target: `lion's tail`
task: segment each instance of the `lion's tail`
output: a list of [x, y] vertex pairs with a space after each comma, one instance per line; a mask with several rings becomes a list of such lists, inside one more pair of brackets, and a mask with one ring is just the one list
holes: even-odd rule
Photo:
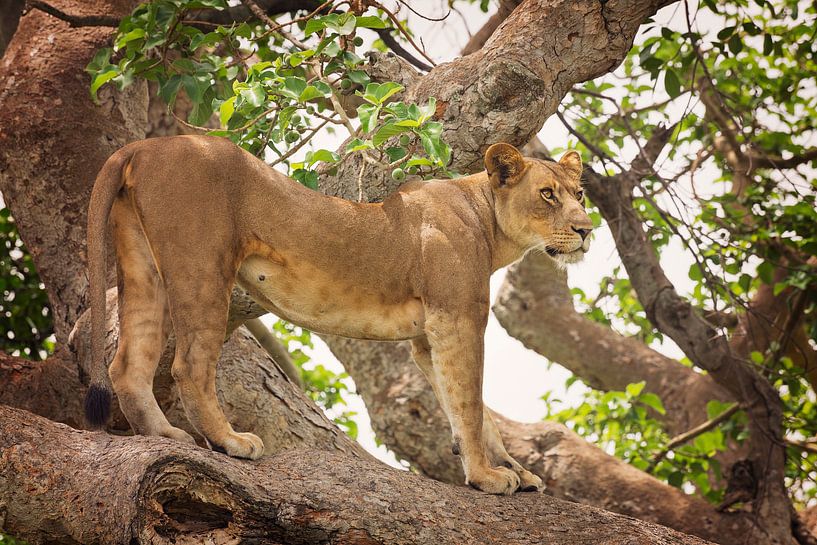
[[85, 413], [88, 424], [95, 428], [102, 427], [109, 419], [112, 394], [112, 389], [105, 360], [106, 314], [106, 234], [108, 219], [114, 200], [124, 184], [124, 171], [130, 159], [130, 154], [120, 150], [109, 158], [98, 175], [91, 194], [88, 213], [87, 234], [87, 242], [91, 321], [91, 344], [90, 385], [85, 398]]

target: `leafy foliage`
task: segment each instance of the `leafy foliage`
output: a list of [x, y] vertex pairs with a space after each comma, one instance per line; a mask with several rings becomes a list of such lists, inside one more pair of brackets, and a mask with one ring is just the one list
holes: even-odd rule
[[[114, 47], [100, 50], [88, 66], [93, 97], [103, 85], [111, 83], [123, 88], [139, 77], [158, 82], [158, 94], [172, 108], [182, 92], [192, 105], [187, 123], [203, 127], [217, 111], [222, 128], [209, 133], [227, 137], [259, 157], [278, 156], [272, 164], [287, 163], [290, 175], [308, 187], [317, 188], [319, 164], [324, 163], [329, 171], [350, 154], [363, 154], [368, 162], [389, 167], [400, 177], [403, 169], [423, 177], [445, 175], [451, 148], [441, 139], [442, 125], [432, 119], [436, 108], [433, 100], [424, 105], [406, 104], [396, 99], [403, 87], [395, 82], [373, 82], [367, 72], [365, 61], [355, 51], [364, 42], [354, 34], [361, 28], [387, 29], [389, 21], [381, 15], [355, 16], [352, 12], [317, 15], [294, 24], [253, 21], [202, 31], [188, 20], [190, 10], [204, 8], [224, 9], [228, 6], [224, 0], [159, 0], [141, 5], [121, 22]], [[287, 161], [321, 130], [342, 127], [353, 136], [341, 156], [326, 148], [309, 151], [302, 162]], [[301, 34], [297, 39], [284, 29], [290, 27]], [[348, 103], [361, 102], [354, 111], [349, 108]], [[355, 126], [350, 117], [357, 116], [359, 123]]]
[[[577, 86], [563, 103], [561, 116], [574, 135], [586, 161], [598, 161], [608, 175], [626, 170], [619, 157], [634, 156], [659, 124], [674, 124], [671, 145], [655, 166], [655, 171], [640, 184], [634, 207], [657, 254], [680, 243], [686, 252], [687, 296], [702, 312], [737, 317], [749, 313], [760, 290], [771, 288], [780, 308], [799, 317], [790, 326], [772, 323], [774, 341], [759, 345], [746, 363], [758, 367], [777, 387], [785, 406], [785, 432], [792, 439], [813, 438], [817, 432], [814, 392], [805, 373], [779, 345], [802, 325], [813, 342], [817, 342], [817, 278], [814, 261], [817, 251], [817, 184], [813, 176], [817, 161], [814, 145], [817, 96], [807, 90], [817, 87], [817, 50], [814, 39], [817, 17], [816, 5], [790, 0], [704, 0], [698, 5], [684, 0], [668, 23], [655, 23], [647, 28], [616, 74]], [[589, 318], [656, 345], [663, 341], [633, 294], [623, 270], [603, 279], [597, 295], [574, 290], [577, 304]], [[786, 469], [794, 500], [803, 504], [817, 496], [812, 480], [816, 455], [792, 446]], [[624, 430], [635, 409], [619, 407], [602, 413], [608, 430], [602, 440], [613, 441], [609, 428], [612, 418]], [[581, 433], [601, 433], [597, 419], [575, 412], [559, 417], [575, 424]], [[686, 466], [685, 478], [712, 500], [717, 496], [705, 488], [704, 463]], [[616, 452], [639, 466], [642, 457], [623, 431]], [[650, 420], [643, 421], [648, 428], [639, 438], [642, 449], [660, 436]], [[609, 405], [615, 401], [595, 393], [591, 406]], [[655, 470], [674, 485], [679, 480], [659, 467]], [[731, 326], [714, 324], [722, 334], [732, 335]]]
[[[642, 470], [648, 470], [658, 478], [687, 491], [695, 490], [711, 501], [717, 503], [723, 499], [723, 490], [712, 486], [709, 476], [710, 472], [719, 478], [721, 474], [720, 462], [713, 456], [726, 450], [728, 442], [739, 443], [745, 439], [745, 416], [741, 411], [714, 429], [698, 435], [691, 441], [675, 448], [656, 464], [654, 462], [670, 438], [655, 416], [666, 412], [660, 398], [653, 393], [644, 391], [645, 381], [628, 385], [624, 391], [592, 391], [579, 406], [558, 410], [559, 400], [546, 393], [542, 398], [547, 407], [547, 419], [561, 422], [578, 434], [597, 444], [608, 453], [624, 460]], [[730, 406], [712, 400], [707, 407], [708, 416], [713, 419]], [[578, 380], [572, 377], [565, 384], [569, 388]]]
[[5, 332], [0, 338], [0, 349], [8, 353], [33, 359], [43, 359], [53, 351], [54, 345], [52, 336], [53, 328], [47, 295], [37, 273], [32, 258], [21, 241], [14, 222], [7, 208], [1, 208], [0, 213], [0, 243], [4, 251], [0, 256], [0, 289], [2, 296], [0, 303], [0, 330]]

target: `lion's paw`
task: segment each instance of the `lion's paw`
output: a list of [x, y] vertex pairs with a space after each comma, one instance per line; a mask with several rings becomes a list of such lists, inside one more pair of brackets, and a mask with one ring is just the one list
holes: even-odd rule
[[523, 492], [540, 492], [544, 490], [544, 484], [541, 478], [527, 470], [521, 467], [516, 471], [520, 479], [520, 484], [519, 489]]
[[237, 433], [233, 432], [228, 436], [221, 446], [229, 456], [254, 460], [258, 459], [263, 455], [264, 449], [263, 441], [257, 436], [251, 433]]
[[520, 487], [520, 477], [512, 470], [502, 467], [488, 468], [480, 471], [476, 471], [467, 479], [467, 483], [471, 486], [477, 489], [490, 494], [498, 494], [509, 495], [514, 493]]

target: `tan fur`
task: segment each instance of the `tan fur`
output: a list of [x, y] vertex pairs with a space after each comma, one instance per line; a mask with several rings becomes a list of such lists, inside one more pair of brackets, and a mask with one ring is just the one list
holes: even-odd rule
[[[189, 435], [169, 424], [152, 395], [152, 381], [159, 354], [172, 326], [177, 338], [172, 372], [189, 420], [214, 448], [238, 457], [257, 458], [264, 452], [261, 439], [249, 433], [236, 433], [224, 417], [215, 394], [215, 365], [224, 339], [231, 286], [236, 282], [272, 313], [317, 332], [375, 340], [411, 340], [415, 360], [428, 378], [449, 419], [469, 484], [487, 492], [508, 494], [518, 489], [541, 489], [541, 480], [527, 471], [508, 455], [493, 421], [481, 402], [484, 330], [489, 312], [489, 275], [538, 246], [561, 261], [575, 261], [588, 250], [590, 222], [579, 199], [581, 164], [576, 152], [568, 152], [558, 164], [523, 158], [514, 147], [499, 143], [486, 151], [486, 172], [454, 180], [407, 184], [380, 204], [360, 204], [326, 196], [303, 187], [224, 139], [186, 136], [145, 140], [126, 146], [111, 157], [96, 182], [89, 212], [89, 257], [95, 361], [101, 364], [104, 309], [104, 233], [109, 214], [118, 261], [121, 337], [110, 375], [123, 411], [136, 432], [192, 441]], [[93, 384], [103, 384], [102, 374], [92, 376]], [[544, 198], [542, 189], [552, 192], [553, 199]]]

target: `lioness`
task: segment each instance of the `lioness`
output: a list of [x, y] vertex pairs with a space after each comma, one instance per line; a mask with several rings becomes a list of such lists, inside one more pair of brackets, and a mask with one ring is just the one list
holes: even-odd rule
[[234, 432], [216, 400], [216, 363], [224, 340], [231, 289], [236, 281], [262, 306], [284, 319], [317, 332], [371, 340], [411, 340], [414, 359], [431, 384], [449, 420], [468, 483], [485, 492], [500, 494], [542, 489], [542, 481], [507, 454], [496, 426], [482, 403], [483, 338], [489, 311], [489, 278], [492, 272], [517, 260], [532, 248], [541, 248], [560, 262], [577, 262], [588, 249], [592, 224], [584, 209], [580, 184], [581, 162], [577, 152], [567, 152], [558, 163], [525, 158], [510, 144], [494, 144], [484, 156], [486, 171], [460, 179], [407, 184], [380, 204], [362, 204], [322, 195], [293, 181], [227, 140], [202, 135], [148, 139], [125, 146], [105, 162], [92, 191], [88, 221], [88, 250], [92, 321], [92, 352], [96, 367], [85, 405], [90, 424], [101, 425], [107, 416], [111, 393], [103, 364], [105, 325], [105, 234], [110, 216], [118, 265], [120, 328], [119, 346], [108, 373], [122, 410], [135, 432], [193, 442], [192, 436], [168, 423], [152, 393], [153, 376], [171, 327], [177, 337], [172, 373], [189, 420], [215, 451], [254, 460], [263, 454], [263, 442], [254, 434]]

